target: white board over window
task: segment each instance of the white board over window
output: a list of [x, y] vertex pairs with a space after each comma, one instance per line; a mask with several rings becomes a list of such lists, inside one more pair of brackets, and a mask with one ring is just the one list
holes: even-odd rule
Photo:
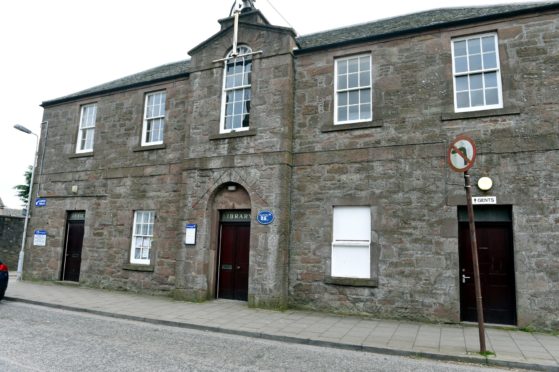
[[370, 207], [356, 206], [336, 206], [333, 210], [333, 228], [332, 259], [331, 276], [336, 277], [361, 278], [370, 278], [370, 246], [371, 224], [371, 216]]

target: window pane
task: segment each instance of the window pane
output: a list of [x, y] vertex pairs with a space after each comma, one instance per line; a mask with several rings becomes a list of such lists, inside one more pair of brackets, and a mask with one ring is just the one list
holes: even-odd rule
[[358, 58], [353, 58], [348, 60], [348, 72], [350, 73], [354, 73], [358, 72], [359, 62]]
[[360, 71], [362, 72], [366, 71], [370, 71], [370, 57], [368, 56], [362, 56], [364, 57], [360, 57]]
[[468, 53], [469, 55], [482, 53], [481, 52], [480, 40], [479, 38], [475, 38], [473, 39], [469, 39], [468, 42]]
[[345, 107], [339, 107], [338, 110], [338, 121], [347, 121], [347, 106], [343, 106]]
[[241, 102], [236, 102], [234, 105], [234, 115], [238, 115], [242, 113], [243, 107], [242, 109], [243, 103]]
[[489, 105], [495, 105], [499, 103], [498, 94], [498, 89], [488, 89], [485, 91], [486, 99], [486, 104]]
[[495, 51], [495, 37], [493, 36], [487, 36], [482, 38], [482, 44], [483, 52], [488, 52]]
[[490, 69], [495, 68], [497, 67], [496, 58], [496, 54], [494, 53], [483, 54], [483, 67], [486, 69]]
[[250, 79], [252, 74], [249, 72], [245, 74], [244, 73], [243, 84], [244, 85], [249, 85], [250, 83]]
[[460, 41], [454, 42], [454, 54], [456, 57], [461, 56], [465, 56], [467, 52], [466, 45], [466, 41], [464, 40], [462, 41]]
[[369, 103], [371, 102], [370, 95], [370, 89], [362, 89], [360, 92], [360, 103], [363, 104]]
[[233, 111], [233, 105], [229, 103], [226, 103], [226, 110], [225, 114], [228, 116], [232, 115]]
[[458, 57], [456, 58], [455, 59], [455, 72], [458, 73], [464, 72], [468, 71], [467, 57]]
[[357, 105], [353, 105], [348, 107], [348, 119], [351, 121], [355, 120], [359, 120], [359, 106]]
[[347, 74], [347, 60], [341, 60], [343, 61], [338, 61], [338, 74]]
[[485, 105], [484, 104], [483, 90], [476, 90], [471, 92], [471, 106], [473, 107]]
[[359, 91], [350, 91], [349, 94], [349, 104], [351, 105], [360, 103], [359, 102]]
[[356, 73], [354, 73], [347, 75], [348, 77], [348, 88], [357, 88], [358, 86], [358, 76], [360, 76]]
[[225, 83], [226, 88], [230, 88], [234, 86], [234, 79], [231, 77], [233, 76], [227, 75], [226, 80], [226, 85]]
[[371, 118], [371, 105], [369, 104], [361, 104], [360, 107], [360, 119], [366, 120]]
[[359, 84], [361, 87], [370, 85], [370, 74], [367, 70], [367, 72], [361, 72], [360, 75], [360, 80]]
[[228, 93], [227, 91], [226, 98], [226, 103], [232, 103], [234, 98], [234, 91], [229, 91]]
[[232, 127], [233, 121], [232, 116], [229, 116], [225, 118], [225, 127], [224, 129], [228, 130], [232, 129]]
[[472, 90], [479, 89], [483, 89], [482, 74], [477, 74], [475, 75], [471, 75], [470, 78], [470, 89]]
[[240, 115], [237, 115], [233, 116], [233, 129], [236, 129], [241, 127], [242, 123], [242, 116]]
[[472, 71], [479, 70], [482, 68], [481, 55], [470, 55], [469, 60], [469, 70]]
[[469, 92], [460, 92], [462, 93], [457, 93], [457, 107], [460, 108], [466, 108], [470, 106], [469, 101]]
[[343, 93], [338, 93], [338, 105], [341, 106], [347, 106], [348, 102], [348, 92], [341, 92]]
[[347, 87], [347, 75], [341, 75], [343, 76], [338, 76], [338, 81], [337, 79], [338, 84], [337, 89], [339, 90], [348, 88]]
[[235, 83], [234, 81], [235, 86], [242, 86], [243, 79], [243, 75], [242, 74], [238, 74], [234, 76]]
[[455, 78], [456, 85], [455, 87], [456, 91], [465, 91], [469, 89], [468, 86], [468, 76], [460, 76]]
[[485, 73], [484, 76], [485, 82], [485, 86], [486, 88], [497, 87], [497, 74], [496, 72], [492, 72], [490, 73]]

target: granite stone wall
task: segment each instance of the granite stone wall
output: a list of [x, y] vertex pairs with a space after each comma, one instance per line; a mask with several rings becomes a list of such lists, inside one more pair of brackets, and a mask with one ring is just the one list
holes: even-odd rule
[[[25, 279], [60, 280], [67, 212], [81, 210], [86, 212], [80, 285], [172, 295], [176, 298], [200, 301], [215, 298], [220, 209], [251, 209], [252, 218], [250, 239], [249, 306], [278, 308], [295, 307], [344, 313], [445, 322], [460, 322], [459, 264], [457, 208], [466, 204], [462, 175], [451, 172], [445, 161], [448, 142], [458, 134], [469, 134], [478, 144], [478, 159], [470, 172], [474, 182], [483, 175], [493, 178], [494, 188], [487, 193], [474, 189], [475, 196], [496, 195], [498, 204], [512, 207], [518, 325], [558, 329], [559, 285], [559, 185], [559, 19], [556, 14], [532, 15], [436, 30], [309, 51], [296, 51], [295, 34], [289, 29], [267, 25], [257, 14], [242, 15], [238, 41], [253, 48], [252, 94], [249, 130], [223, 134], [219, 132], [224, 64], [221, 60], [231, 48], [231, 30], [224, 22], [222, 30], [191, 50], [190, 73], [180, 78], [48, 106], [43, 118], [49, 121], [48, 138], [42, 138], [40, 152], [46, 144], [44, 163], [37, 170], [34, 187], [47, 201], [47, 207], [34, 208], [26, 250]], [[494, 31], [498, 34], [504, 108], [455, 114], [453, 100], [451, 38]], [[332, 207], [344, 205], [363, 205], [371, 208], [371, 278], [367, 281], [340, 281], [331, 276]], [[365, 53], [372, 56], [373, 94], [373, 121], [354, 125], [333, 125], [335, 58]], [[164, 145], [141, 148], [140, 141], [145, 93], [166, 90], [167, 107]], [[150, 265], [129, 265], [134, 210], [156, 210], [155, 228]], [[74, 154], [81, 105], [95, 102], [98, 108], [93, 153]], [[185, 223], [198, 224], [196, 246], [183, 244]], [[30, 241], [33, 229], [47, 229], [47, 246], [35, 248]], [[269, 226], [254, 222], [259, 210], [271, 210], [277, 219]], [[227, 196], [230, 184], [242, 191]]]
[[[292, 190], [289, 298], [292, 306], [348, 313], [364, 313], [376, 316], [457, 322], [460, 316], [457, 206], [465, 204], [463, 177], [450, 171], [445, 161], [446, 146], [456, 135], [466, 133], [478, 144], [478, 158], [471, 172], [474, 182], [481, 176], [491, 176], [494, 181], [494, 188], [486, 194], [474, 188], [475, 195], [495, 195], [499, 205], [512, 205], [518, 324], [557, 329], [559, 317], [555, 310], [559, 305], [557, 258], [559, 195], [557, 184], [558, 129], [559, 49], [559, 17], [551, 15], [465, 26], [379, 41], [298, 54], [296, 60], [294, 159]], [[504, 109], [454, 114], [452, 92], [451, 37], [494, 31], [498, 33], [504, 100]], [[332, 220], [333, 205], [367, 205], [372, 207], [372, 249], [377, 250], [378, 284], [371, 286], [339, 285], [328, 279], [331, 262]], [[333, 125], [333, 73], [335, 58], [362, 53], [371, 54], [373, 70], [373, 122], [359, 128]]]
[[25, 219], [21, 217], [4, 216], [0, 215], [0, 260], [8, 266], [9, 270], [14, 272], [17, 270], [17, 266], [21, 243]]

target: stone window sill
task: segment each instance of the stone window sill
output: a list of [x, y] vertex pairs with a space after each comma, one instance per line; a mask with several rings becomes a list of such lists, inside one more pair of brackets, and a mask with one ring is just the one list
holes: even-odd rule
[[132, 149], [134, 151], [132, 152], [137, 152], [154, 150], [165, 149], [167, 145], [163, 144], [159, 144], [157, 145], [151, 145], [141, 146], [137, 146]]
[[458, 113], [452, 112], [445, 112], [441, 114], [441, 120], [446, 121], [478, 118], [498, 116], [511, 115], [516, 115], [520, 114], [520, 109], [515, 106], [505, 108], [486, 110], [474, 111], [462, 112]]
[[324, 283], [344, 286], [363, 287], [378, 287], [378, 279], [347, 278], [339, 277], [334, 277], [328, 276], [324, 278]]
[[93, 157], [94, 155], [93, 151], [90, 152], [78, 153], [73, 154], [68, 157], [69, 159], [80, 158], [89, 157]]
[[131, 271], [149, 272], [153, 272], [154, 270], [154, 265], [150, 264], [151, 265], [131, 264], [125, 264], [123, 267], [124, 270]]
[[235, 132], [223, 133], [211, 135], [209, 137], [210, 140], [218, 140], [223, 139], [234, 138], [250, 136], [255, 136], [256, 134], [256, 130], [254, 129], [250, 129], [248, 130], [241, 131]]
[[322, 132], [327, 132], [340, 131], [360, 129], [375, 128], [381, 127], [383, 126], [382, 122], [378, 121], [370, 121], [358, 123], [342, 124], [335, 125], [333, 124], [324, 125], [321, 129]]

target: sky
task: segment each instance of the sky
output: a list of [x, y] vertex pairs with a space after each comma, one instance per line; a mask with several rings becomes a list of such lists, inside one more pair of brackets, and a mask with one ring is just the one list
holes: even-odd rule
[[[33, 163], [36, 142], [34, 136], [15, 130], [13, 124], [21, 124], [39, 135], [43, 114], [41, 102], [63, 96], [157, 66], [189, 58], [188, 51], [220, 30], [217, 19], [228, 17], [234, 0], [102, 0], [90, 1], [68, 0], [19, 0], [0, 2], [0, 156], [0, 197], [8, 208], [22, 208], [13, 186], [24, 183], [24, 171]], [[395, 0], [384, 2], [369, 0], [320, 1], [312, 0], [256, 0], [255, 5], [272, 24], [292, 27], [301, 35], [436, 8], [511, 3], [525, 3], [538, 1], [462, 0], [423, 0], [419, 1]]]

